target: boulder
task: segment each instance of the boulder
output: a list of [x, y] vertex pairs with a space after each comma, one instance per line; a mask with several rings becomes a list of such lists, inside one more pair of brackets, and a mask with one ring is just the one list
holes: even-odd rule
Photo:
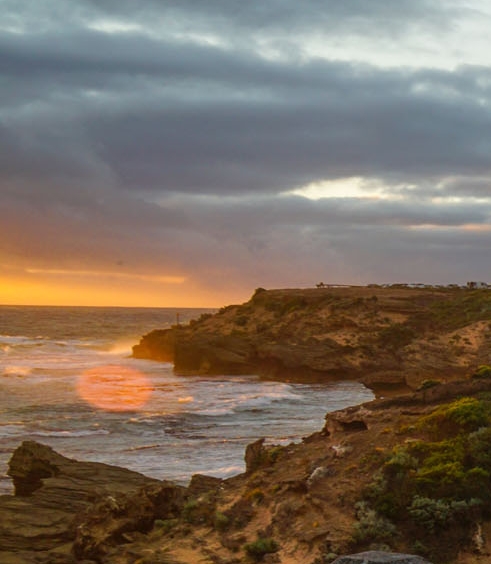
[[253, 472], [262, 466], [265, 454], [265, 450], [264, 446], [265, 438], [261, 438], [247, 445], [244, 458], [246, 466], [246, 473], [249, 474]]
[[339, 557], [331, 564], [432, 564], [420, 556], [398, 553], [393, 553], [382, 551], [368, 551], [361, 553]]
[[212, 491], [216, 491], [221, 485], [223, 481], [222, 479], [217, 477], [199, 474], [194, 474], [191, 478], [189, 485], [187, 489], [188, 493], [191, 497], [196, 496]]

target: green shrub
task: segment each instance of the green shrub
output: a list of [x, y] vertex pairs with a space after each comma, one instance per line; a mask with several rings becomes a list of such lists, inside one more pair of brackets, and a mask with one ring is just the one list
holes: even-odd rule
[[392, 476], [398, 476], [408, 471], [408, 470], [417, 468], [418, 464], [418, 460], [408, 452], [407, 447], [396, 446], [391, 457], [385, 462], [384, 467], [387, 475]]
[[468, 435], [468, 454], [476, 465], [491, 470], [491, 427], [483, 427]]
[[194, 499], [188, 501], [184, 504], [182, 512], [182, 516], [184, 520], [190, 523], [195, 522], [196, 518], [196, 514], [198, 513], [199, 505], [198, 501]]
[[251, 557], [256, 561], [262, 560], [265, 555], [269, 553], [274, 553], [278, 551], [280, 547], [278, 543], [274, 539], [270, 538], [258, 538], [257, 540], [250, 543], [244, 544], [244, 549], [250, 557]]
[[380, 470], [364, 493], [365, 504], [358, 509], [358, 520], [354, 532], [353, 539], [358, 542], [387, 542], [394, 533], [394, 523], [402, 523], [411, 541], [429, 541], [429, 535], [439, 534], [447, 538], [445, 546], [458, 536], [460, 542], [465, 542], [470, 538], [473, 523], [490, 517], [491, 497], [491, 429], [489, 413], [490, 399], [464, 397], [445, 405], [440, 406], [428, 415], [422, 417], [414, 424], [414, 431], [421, 431], [430, 439], [426, 440], [414, 440], [395, 447], [390, 455], [380, 462]]
[[439, 529], [447, 528], [450, 524], [455, 523], [462, 524], [466, 521], [471, 509], [482, 504], [480, 500], [476, 499], [472, 499], [468, 501], [461, 501], [438, 499], [433, 499], [425, 497], [415, 496], [412, 503], [408, 509], [409, 514], [414, 522], [428, 532], [433, 533]]
[[448, 408], [447, 417], [459, 425], [466, 430], [477, 429], [489, 423], [489, 407], [483, 402], [474, 398], [468, 398], [462, 398], [454, 402]]
[[214, 516], [214, 527], [215, 529], [220, 531], [224, 531], [228, 529], [230, 525], [230, 519], [224, 513], [217, 511]]
[[426, 493], [436, 493], [437, 490], [439, 495], [451, 495], [461, 491], [465, 478], [465, 472], [462, 465], [459, 461], [451, 461], [447, 462], [441, 462], [437, 464], [426, 463], [422, 468], [418, 470], [415, 480], [419, 491]]
[[160, 529], [162, 532], [166, 533], [168, 532], [178, 524], [178, 519], [166, 519], [164, 520], [160, 519], [156, 519], [154, 522], [154, 527]]
[[267, 450], [267, 456], [268, 460], [271, 464], [275, 463], [279, 456], [280, 456], [284, 449], [285, 448], [279, 445], [277, 445], [272, 447]]
[[393, 323], [381, 330], [378, 335], [379, 342], [386, 347], [396, 350], [409, 344], [416, 336], [415, 332], [409, 327], [403, 324], [397, 323]]
[[199, 497], [188, 500], [184, 505], [181, 514], [182, 518], [187, 522], [193, 524], [198, 524], [205, 523], [212, 524], [215, 511], [215, 501], [212, 494], [206, 493]]
[[259, 504], [264, 500], [265, 495], [263, 491], [263, 490], [258, 487], [256, 487], [245, 494], [245, 498]]
[[360, 502], [355, 505], [356, 515], [358, 520], [353, 529], [353, 541], [358, 544], [374, 542], [388, 542], [394, 539], [397, 535], [397, 529], [393, 523], [379, 514], [374, 510], [365, 502]]
[[411, 551], [416, 554], [418, 555], [427, 556], [429, 551], [427, 546], [420, 541], [416, 539], [412, 545], [412, 547]]
[[491, 378], [491, 366], [487, 365], [480, 365], [473, 374], [472, 378], [482, 379]]
[[432, 388], [441, 384], [442, 383], [438, 380], [432, 379], [425, 379], [418, 388], [419, 391], [421, 391]]
[[489, 424], [489, 407], [487, 403], [472, 397], [463, 397], [449, 404], [442, 405], [429, 415], [420, 419], [420, 427], [428, 430], [435, 435], [446, 436], [456, 434], [463, 431], [467, 432], [474, 431]]

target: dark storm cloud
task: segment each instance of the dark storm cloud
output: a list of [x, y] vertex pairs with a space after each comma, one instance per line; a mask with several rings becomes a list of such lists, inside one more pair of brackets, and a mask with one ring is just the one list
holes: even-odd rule
[[[301, 272], [309, 283], [322, 276], [327, 264], [348, 281], [363, 281], [422, 273], [454, 278], [459, 264], [452, 257], [452, 248], [464, 253], [466, 265], [489, 258], [487, 228], [491, 221], [489, 176], [491, 165], [491, 72], [488, 67], [471, 65], [447, 69], [407, 67], [388, 68], [362, 61], [362, 56], [343, 61], [305, 55], [301, 37], [319, 36], [328, 45], [346, 39], [351, 50], [359, 38], [394, 45], [418, 34], [451, 33], [457, 17], [469, 11], [457, 1], [450, 10], [446, 2], [372, 0], [284, 2], [81, 0], [77, 2], [1, 2], [5, 16], [0, 33], [0, 198], [0, 254], [47, 269], [51, 263], [86, 268], [122, 263], [142, 272], [191, 272], [222, 289], [229, 281], [244, 279], [244, 286], [302, 283]], [[361, 178], [387, 199], [334, 197], [315, 201], [285, 193], [315, 181]]]
[[[380, 92], [373, 92], [374, 75], [365, 80], [344, 77], [323, 89], [324, 99], [314, 93], [307, 102], [308, 93], [297, 96], [290, 93], [276, 103], [265, 100], [250, 104], [245, 101], [205, 104], [201, 107], [176, 105], [173, 109], [149, 109], [147, 115], [127, 113], [125, 122], [98, 122], [96, 135], [108, 149], [106, 157], [130, 185], [137, 186], [142, 180], [151, 188], [164, 181], [163, 189], [209, 193], [234, 193], [242, 191], [283, 191], [318, 179], [356, 176], [385, 177], [412, 180], [423, 177], [463, 173], [489, 173], [490, 128], [491, 122], [488, 109], [458, 95], [453, 99], [439, 101], [410, 93], [411, 81], [379, 80]], [[136, 137], [128, 138], [127, 131], [132, 131]], [[163, 164], [165, 176], [158, 176]], [[142, 168], [148, 171], [148, 178], [144, 178]], [[401, 83], [408, 88], [401, 91]]]
[[[321, 178], [336, 178], [356, 175], [408, 177], [465, 172], [486, 173], [489, 169], [489, 113], [482, 100], [489, 100], [489, 70], [480, 68], [462, 68], [455, 72], [382, 70], [373, 67], [316, 60], [305, 64], [267, 61], [251, 53], [230, 52], [214, 47], [181, 46], [136, 35], [120, 37], [93, 31], [82, 31], [74, 35], [8, 37], [0, 41], [12, 112], [6, 122], [12, 131], [22, 132], [27, 146], [20, 147], [19, 167], [26, 161], [22, 151], [38, 150], [48, 168], [59, 170], [63, 157], [75, 167], [99, 158], [127, 188], [210, 193], [234, 193], [238, 191], [283, 191]], [[77, 150], [70, 153], [70, 137]]]

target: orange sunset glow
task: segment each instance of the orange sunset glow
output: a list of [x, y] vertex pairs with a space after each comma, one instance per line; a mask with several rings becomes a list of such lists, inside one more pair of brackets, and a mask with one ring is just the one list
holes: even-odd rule
[[148, 401], [153, 391], [151, 384], [148, 378], [137, 370], [117, 365], [106, 365], [87, 370], [79, 377], [76, 388], [80, 397], [89, 404], [103, 410], [119, 412], [130, 411], [141, 409]]
[[212, 291], [200, 287], [191, 280], [184, 277], [147, 276], [133, 275], [122, 276], [117, 274], [96, 272], [92, 273], [81, 272], [59, 271], [42, 272], [31, 270], [21, 274], [2, 276], [0, 280], [0, 304], [7, 305], [103, 306], [144, 307], [220, 307], [228, 301], [244, 301], [248, 296], [247, 291], [231, 291], [229, 296], [218, 296]]

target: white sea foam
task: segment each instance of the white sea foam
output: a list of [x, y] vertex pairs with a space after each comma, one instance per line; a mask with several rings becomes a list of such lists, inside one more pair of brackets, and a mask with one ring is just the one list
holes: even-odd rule
[[244, 465], [232, 465], [230, 466], [224, 466], [218, 467], [214, 469], [214, 474], [216, 477], [225, 478], [233, 476], [240, 473], [244, 471]]
[[132, 346], [136, 344], [134, 339], [125, 339], [112, 344], [110, 346], [108, 349], [103, 351], [106, 354], [118, 356], [129, 356], [132, 352]]
[[97, 435], [106, 435], [110, 434], [110, 431], [103, 429], [96, 429], [94, 430], [43, 430], [31, 431], [31, 435], [42, 437], [65, 437], [76, 438], [89, 437]]

